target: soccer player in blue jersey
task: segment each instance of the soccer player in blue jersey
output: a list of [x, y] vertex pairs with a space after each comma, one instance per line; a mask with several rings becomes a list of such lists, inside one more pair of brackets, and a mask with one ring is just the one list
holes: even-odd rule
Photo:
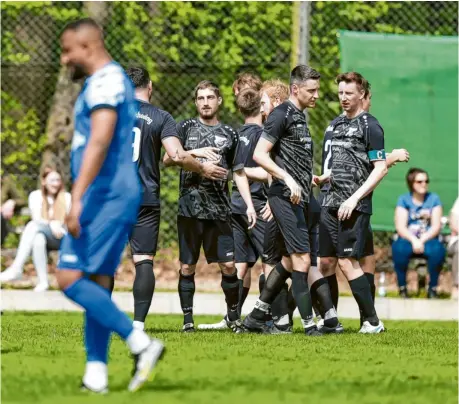
[[85, 310], [85, 328], [84, 332], [87, 360], [81, 387], [87, 390], [104, 394], [108, 389], [107, 354], [111, 332], [115, 332], [125, 341], [135, 360], [133, 377], [128, 387], [130, 391], [135, 391], [149, 378], [156, 364], [163, 354], [164, 346], [159, 340], [150, 339], [144, 331], [133, 328], [132, 322], [111, 300], [113, 278], [132, 227], [136, 220], [141, 197], [141, 189], [136, 168], [132, 161], [132, 130], [135, 122], [137, 109], [132, 83], [118, 64], [113, 61], [105, 48], [102, 31], [92, 19], [82, 19], [67, 25], [61, 36], [61, 63], [69, 68], [73, 81], [87, 77], [75, 105], [75, 130], [71, 148], [72, 204], [67, 220], [69, 234], [64, 237], [59, 255], [57, 279], [60, 288], [67, 297]]

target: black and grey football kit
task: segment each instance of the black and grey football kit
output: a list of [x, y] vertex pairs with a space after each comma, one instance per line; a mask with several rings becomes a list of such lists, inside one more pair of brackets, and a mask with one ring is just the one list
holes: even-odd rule
[[282, 235], [283, 243], [280, 247], [281, 254], [310, 253], [310, 246], [308, 228], [306, 221], [311, 188], [313, 160], [312, 140], [307, 125], [305, 115], [289, 100], [274, 109], [269, 116], [265, 125], [262, 137], [273, 144], [271, 155], [276, 164], [287, 172], [297, 183], [302, 188], [301, 203], [296, 205], [290, 201], [290, 191], [284, 181], [274, 178], [268, 193], [268, 198], [272, 213]]
[[133, 161], [138, 165], [138, 171], [143, 190], [143, 200], [138, 215], [137, 222], [130, 237], [130, 243], [132, 254], [145, 255], [155, 255], [157, 246], [160, 222], [160, 173], [159, 164], [161, 157], [162, 140], [171, 136], [178, 137], [175, 121], [170, 114], [146, 102], [138, 100], [140, 105], [135, 126], [133, 130]]
[[[232, 222], [234, 241], [234, 254], [236, 263], [248, 263], [253, 266], [263, 253], [263, 246], [265, 234], [266, 221], [262, 217], [261, 211], [265, 206], [267, 202], [267, 187], [264, 183], [255, 181], [249, 180], [249, 184], [254, 208], [257, 214], [257, 221], [255, 225], [252, 229], [248, 229], [249, 225], [248, 218], [246, 213], [247, 207], [235, 183], [234, 182], [231, 198]], [[244, 124], [238, 131], [239, 145], [237, 151], [238, 155], [237, 160], [243, 162], [244, 166], [251, 168], [258, 167], [258, 164], [254, 161], [253, 156], [255, 148], [263, 130], [262, 127], [256, 124]]]
[[340, 205], [355, 193], [365, 182], [373, 169], [373, 161], [385, 160], [384, 141], [384, 132], [377, 119], [367, 112], [363, 112], [354, 118], [349, 120], [346, 116], [341, 116], [333, 121], [332, 130], [333, 134], [332, 145], [330, 186], [322, 200], [322, 208], [320, 230], [320, 256], [352, 257], [358, 259], [374, 254], [370, 218], [372, 211], [372, 193], [365, 197], [358, 203], [349, 220], [339, 221], [337, 215]]
[[[201, 245], [203, 246], [207, 262], [229, 262], [234, 260], [234, 247], [231, 217], [230, 197], [227, 179], [221, 180], [210, 180], [196, 173], [186, 171], [182, 169], [180, 175], [180, 191], [177, 222], [180, 256], [180, 261], [185, 264], [194, 265], [198, 261]], [[177, 130], [185, 151], [207, 147], [217, 147], [221, 156], [219, 166], [236, 171], [244, 167], [244, 163], [236, 158], [238, 143], [237, 133], [230, 126], [220, 123], [213, 126], [209, 126], [202, 123], [197, 118], [183, 121], [177, 125]], [[197, 158], [204, 163], [205, 159]]]

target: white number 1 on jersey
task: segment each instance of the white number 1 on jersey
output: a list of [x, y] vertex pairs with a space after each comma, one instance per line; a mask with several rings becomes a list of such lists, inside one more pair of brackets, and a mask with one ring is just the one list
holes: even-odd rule
[[136, 162], [139, 158], [140, 147], [141, 135], [141, 131], [139, 128], [135, 127], [133, 129], [133, 141], [132, 145], [133, 149], [133, 162]]

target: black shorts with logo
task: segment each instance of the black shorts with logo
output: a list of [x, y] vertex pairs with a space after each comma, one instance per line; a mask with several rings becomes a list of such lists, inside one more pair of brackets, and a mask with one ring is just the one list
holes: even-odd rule
[[206, 259], [208, 264], [216, 262], [221, 263], [226, 262], [230, 262], [234, 260], [234, 248], [233, 231], [230, 220], [226, 221], [218, 220], [200, 219], [181, 216], [177, 216], [177, 225], [179, 245], [179, 259], [184, 264], [192, 265], [196, 264], [199, 258], [201, 246], [203, 246]]
[[130, 244], [132, 255], [155, 255], [157, 248], [158, 238], [160, 223], [160, 207], [154, 206], [142, 206], [139, 211], [136, 224], [135, 225], [130, 236]]
[[342, 258], [351, 257], [356, 259], [360, 259], [374, 254], [373, 241], [373, 236], [370, 224], [370, 215], [357, 211], [353, 211], [350, 219], [343, 221], [339, 221], [337, 217], [338, 209], [332, 208], [322, 207], [319, 234], [320, 239], [319, 254], [322, 257], [335, 257]]
[[255, 225], [252, 229], [248, 229], [249, 225], [247, 216], [242, 214], [238, 214], [232, 213], [232, 223], [234, 242], [234, 258], [236, 263], [249, 263], [250, 267], [254, 265], [260, 256], [262, 256], [266, 222], [259, 216], [257, 217], [257, 221]]
[[293, 254], [310, 253], [310, 245], [309, 234], [305, 211], [308, 208], [300, 205], [294, 205], [289, 201], [277, 196], [269, 196], [268, 200], [269, 200], [270, 207], [277, 225], [281, 233], [279, 251], [284, 256]]

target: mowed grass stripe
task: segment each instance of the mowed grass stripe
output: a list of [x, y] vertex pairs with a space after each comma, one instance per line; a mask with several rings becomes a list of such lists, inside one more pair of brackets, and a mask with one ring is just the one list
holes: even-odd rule
[[[126, 391], [132, 367], [131, 359], [123, 341], [116, 337], [112, 338], [109, 367], [110, 379], [110, 393], [107, 398], [78, 392], [84, 367], [85, 357], [82, 332], [83, 319], [81, 313], [29, 313], [7, 312], [2, 317], [2, 403], [99, 403], [108, 402], [112, 404], [140, 402], [165, 403], [304, 403], [306, 399], [310, 403], [457, 403], [458, 385], [457, 369], [458, 341], [457, 322], [387, 321], [388, 332], [380, 335], [358, 335], [358, 321], [342, 320], [347, 332], [343, 335], [318, 338], [306, 338], [298, 325], [293, 335], [268, 336], [247, 334], [235, 335], [228, 331], [205, 331], [188, 334], [180, 333], [182, 318], [178, 316], [151, 316], [147, 319], [148, 333], [165, 341], [167, 348], [167, 355], [161, 364], [155, 381], [137, 393], [131, 394]], [[196, 316], [196, 323], [220, 321], [219, 317]]]

